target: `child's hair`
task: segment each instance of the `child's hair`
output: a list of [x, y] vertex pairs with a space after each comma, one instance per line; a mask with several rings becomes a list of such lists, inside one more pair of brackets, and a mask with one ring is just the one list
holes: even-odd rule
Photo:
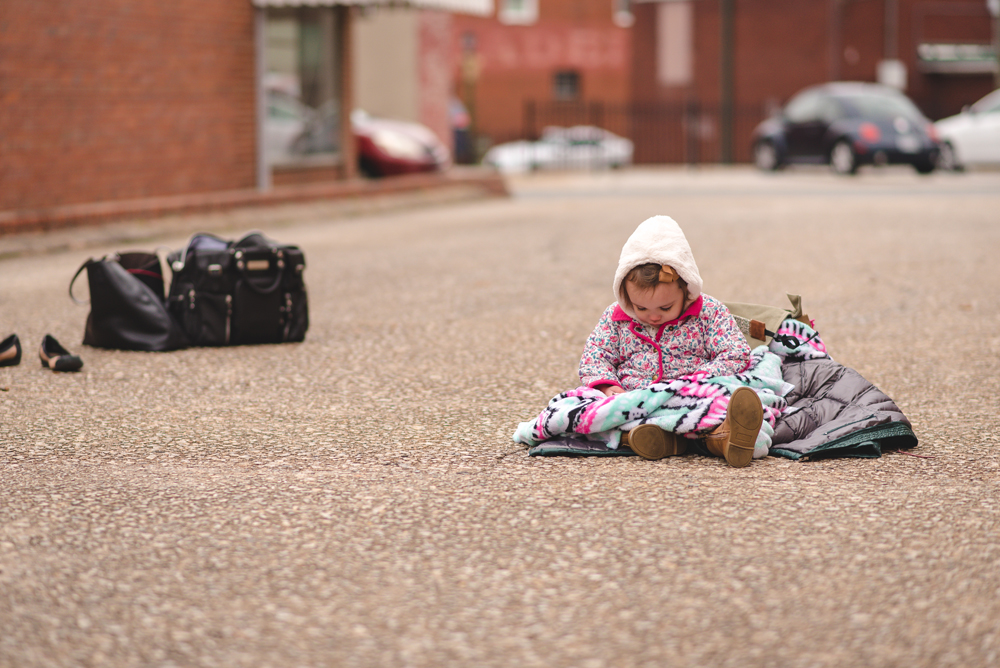
[[641, 291], [653, 290], [660, 282], [674, 282], [672, 281], [661, 281], [661, 274], [673, 274], [684, 294], [685, 301], [691, 301], [687, 283], [671, 267], [654, 263], [647, 264], [639, 265], [630, 270], [622, 282], [620, 290], [620, 296], [630, 310], [634, 308], [626, 287], [629, 282], [633, 283]]

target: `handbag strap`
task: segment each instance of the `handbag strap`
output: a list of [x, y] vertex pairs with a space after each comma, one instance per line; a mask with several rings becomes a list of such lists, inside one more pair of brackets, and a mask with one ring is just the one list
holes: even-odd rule
[[[187, 256], [192, 245], [198, 237], [210, 237], [227, 244], [234, 255], [253, 247], [262, 247], [269, 248], [277, 253], [278, 272], [273, 283], [266, 287], [259, 287], [247, 274], [245, 263], [237, 259], [237, 269], [246, 280], [246, 285], [253, 291], [261, 295], [271, 294], [281, 285], [285, 267], [282, 250], [276, 246], [266, 244], [270, 241], [262, 232], [256, 230], [247, 233], [235, 242], [226, 242], [222, 239], [212, 234], [206, 233], [200, 233], [192, 235], [179, 257], [170, 268], [172, 275], [183, 270], [186, 264]], [[258, 237], [265, 244], [254, 244], [254, 246], [244, 246], [244, 244], [254, 238]]]
[[154, 248], [154, 253], [158, 259], [161, 271], [161, 275], [163, 279], [163, 294], [162, 296], [165, 300], [169, 295], [173, 277], [173, 270], [168, 259], [172, 249], [169, 247], [161, 245]]
[[192, 244], [200, 237], [209, 237], [228, 245], [232, 242], [227, 242], [214, 234], [206, 233], [196, 233], [190, 237], [182, 252], [178, 260], [176, 260], [171, 268], [173, 272], [179, 272], [183, 270], [186, 264], [187, 255]]
[[273, 293], [281, 284], [285, 268], [285, 264], [282, 251], [274, 248], [277, 260], [278, 271], [274, 281], [271, 285], [265, 288], [258, 287], [248, 274], [247, 276], [246, 264], [240, 257], [242, 250], [236, 250], [237, 269], [245, 279], [245, 283], [251, 290], [260, 295], [267, 295]]
[[74, 275], [69, 285], [69, 295], [74, 303], [81, 305], [89, 304], [89, 299], [86, 301], [81, 301], [76, 298], [73, 293], [73, 285], [82, 271], [91, 264], [95, 260], [92, 258], [88, 258], [79, 268]]
[[262, 231], [256, 230], [251, 230], [245, 234], [238, 240], [232, 243], [232, 247], [237, 249], [245, 247], [245, 243], [257, 236], [260, 242], [259, 244], [256, 239], [252, 246], [257, 246], [276, 247], [276, 244], [265, 235]]

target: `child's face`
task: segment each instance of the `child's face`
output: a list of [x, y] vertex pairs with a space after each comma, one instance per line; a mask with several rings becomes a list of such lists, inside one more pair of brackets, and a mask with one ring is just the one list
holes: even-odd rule
[[670, 283], [659, 283], [652, 289], [643, 290], [637, 287], [635, 283], [629, 282], [625, 286], [629, 297], [633, 305], [636, 316], [641, 322], [651, 325], [658, 325], [675, 319], [679, 317], [684, 307], [684, 292], [679, 283], [675, 281]]

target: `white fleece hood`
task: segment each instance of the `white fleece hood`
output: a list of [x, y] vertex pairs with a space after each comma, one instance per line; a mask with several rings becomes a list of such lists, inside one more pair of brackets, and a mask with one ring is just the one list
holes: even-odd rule
[[623, 246], [613, 284], [614, 295], [620, 306], [629, 316], [635, 318], [635, 313], [627, 304], [621, 292], [626, 275], [634, 268], [644, 264], [653, 263], [671, 266], [687, 284], [689, 294], [692, 300], [696, 300], [702, 291], [702, 280], [687, 239], [678, 224], [669, 216], [653, 216], [640, 224]]

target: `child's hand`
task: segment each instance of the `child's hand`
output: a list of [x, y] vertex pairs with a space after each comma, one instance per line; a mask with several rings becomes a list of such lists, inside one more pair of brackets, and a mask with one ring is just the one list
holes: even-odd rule
[[625, 391], [622, 387], [614, 385], [610, 385], [605, 387], [601, 391], [607, 396], [612, 396], [618, 394], [624, 393]]

